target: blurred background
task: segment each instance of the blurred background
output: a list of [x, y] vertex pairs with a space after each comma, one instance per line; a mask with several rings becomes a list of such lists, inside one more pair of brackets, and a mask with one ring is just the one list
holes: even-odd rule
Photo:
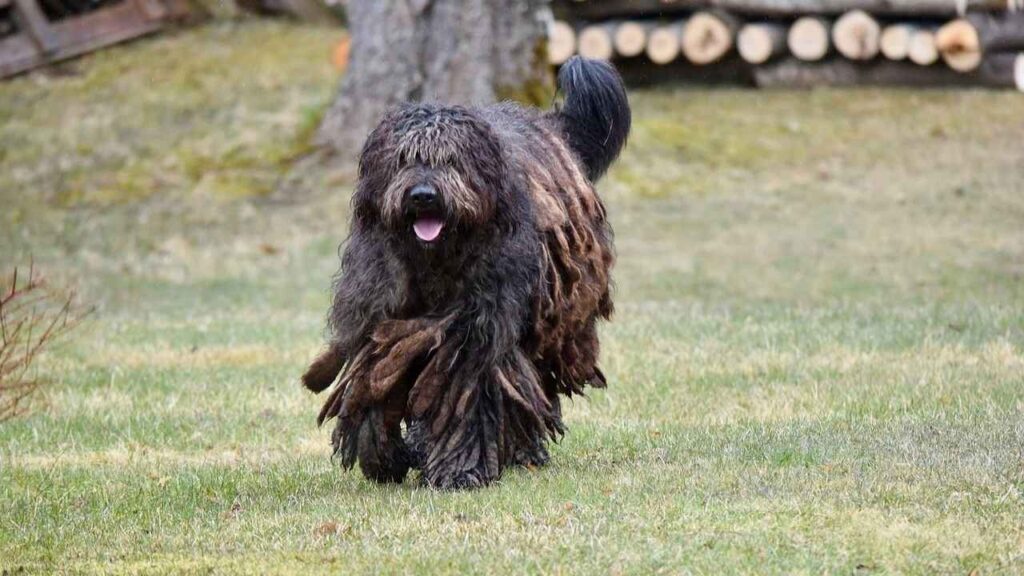
[[[765, 573], [1016, 573], [1024, 567], [1024, 98], [1024, 13], [1019, 0], [465, 0], [348, 0], [0, 0], [0, 571], [60, 567], [88, 572], [472, 572]], [[331, 463], [327, 431], [314, 426], [320, 400], [300, 390], [296, 379], [319, 348], [339, 244], [346, 236], [355, 155], [385, 107], [406, 100], [482, 103], [508, 99], [545, 108], [557, 103], [552, 72], [573, 53], [613, 61], [628, 82], [635, 123], [626, 152], [598, 186], [617, 234], [616, 318], [602, 329], [602, 364], [611, 386], [567, 406], [568, 433], [543, 471], [511, 470], [494, 489], [468, 494], [439, 494], [404, 486], [377, 487]]]

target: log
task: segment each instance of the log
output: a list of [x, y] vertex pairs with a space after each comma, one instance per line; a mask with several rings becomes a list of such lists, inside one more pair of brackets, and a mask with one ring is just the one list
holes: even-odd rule
[[788, 31], [787, 42], [790, 52], [800, 60], [811, 62], [820, 60], [828, 54], [830, 48], [829, 33], [829, 22], [821, 18], [808, 16], [797, 19]]
[[656, 28], [650, 33], [646, 47], [645, 52], [650, 61], [659, 65], [667, 64], [678, 58], [681, 51], [682, 30], [685, 23], [681, 21]]
[[983, 53], [978, 31], [969, 20], [963, 18], [947, 23], [936, 32], [936, 46], [947, 65], [956, 71], [965, 72], [975, 69], [981, 65]]
[[1020, 53], [1015, 57], [1014, 78], [1016, 87], [1019, 91], [1024, 92], [1024, 53]]
[[613, 18], [668, 17], [690, 13], [702, 10], [717, 9], [751, 17], [788, 17], [813, 14], [828, 16], [836, 16], [855, 10], [862, 10], [874, 15], [887, 17], [904, 16], [940, 18], [955, 18], [961, 14], [960, 5], [965, 12], [986, 11], [1002, 11], [1008, 9], [1014, 0], [775, 0], [592, 0], [584, 2], [563, 2], [555, 6], [556, 11], [567, 17], [571, 14], [574, 18], [597, 20]]
[[894, 24], [884, 28], [879, 41], [880, 52], [887, 58], [896, 61], [903, 60], [908, 57], [912, 34], [915, 30], [913, 26], [905, 24]]
[[965, 17], [954, 20], [941, 27], [936, 34], [936, 45], [944, 61], [953, 69], [963, 72], [975, 69], [981, 64], [984, 54], [998, 52], [1024, 50], [1024, 13], [1008, 13], [998, 16], [987, 14], [970, 14]]
[[741, 30], [737, 38], [737, 50], [744, 61], [754, 64], [761, 64], [784, 53], [786, 49], [786, 31], [784, 27], [778, 24], [759, 23], [745, 25]]
[[987, 59], [982, 67], [971, 73], [963, 74], [944, 67], [922, 67], [903, 62], [880, 60], [869, 62], [856, 62], [843, 59], [835, 59], [825, 62], [809, 63], [791, 59], [757, 68], [754, 72], [754, 79], [757, 86], [763, 88], [808, 88], [824, 86], [838, 87], [871, 85], [878, 86], [934, 87], [977, 86], [998, 88], [1017, 87], [1018, 78], [1015, 67], [1024, 65], [1024, 58], [1014, 54], [999, 54]]
[[617, 24], [614, 29], [613, 42], [615, 51], [619, 56], [626, 57], [634, 57], [643, 54], [645, 48], [647, 43], [648, 35], [654, 26], [651, 24], [640, 22], [625, 21]]
[[1004, 52], [987, 55], [977, 70], [967, 76], [982, 77], [988, 86], [1012, 87], [1019, 91], [1024, 92], [1024, 52], [1016, 53]]
[[861, 10], [854, 10], [843, 15], [836, 21], [832, 29], [832, 39], [837, 51], [848, 59], [861, 61], [873, 59], [878, 53], [881, 31], [881, 27], [873, 17]]
[[657, 86], [699, 86], [704, 87], [716, 85], [731, 86], [753, 86], [751, 66], [738, 58], [728, 58], [711, 66], [698, 66], [680, 57], [663, 65], [653, 66], [648, 61], [639, 59], [629, 59], [618, 62], [616, 66], [627, 86], [631, 88]]
[[579, 54], [587, 58], [603, 60], [610, 60], [614, 54], [612, 38], [613, 30], [613, 25], [609, 24], [598, 24], [594, 25], [585, 26], [581, 31], [578, 38], [577, 50]]
[[559, 65], [567, 61], [576, 52], [576, 34], [572, 27], [564, 21], [560, 20], [555, 20], [550, 25], [548, 31], [548, 58], [550, 63], [554, 65]]
[[913, 32], [908, 53], [908, 58], [916, 64], [923, 66], [928, 66], [937, 62], [939, 58], [939, 54], [935, 44], [934, 34], [931, 30], [919, 29]]
[[720, 60], [732, 49], [736, 32], [739, 27], [738, 21], [732, 16], [726, 13], [699, 12], [688, 20], [683, 30], [682, 43], [682, 51], [689, 61], [698, 65], [706, 65]]

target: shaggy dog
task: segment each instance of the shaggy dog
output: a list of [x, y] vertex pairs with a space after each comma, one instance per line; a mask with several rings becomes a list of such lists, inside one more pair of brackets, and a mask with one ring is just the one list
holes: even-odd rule
[[411, 103], [390, 111], [368, 137], [361, 154], [350, 234], [335, 282], [327, 347], [302, 377], [306, 387], [319, 393], [337, 382], [320, 413], [318, 423], [337, 417], [332, 446], [347, 469], [357, 461], [368, 479], [401, 483], [410, 467], [421, 469], [424, 481], [437, 488], [473, 488], [491, 483], [510, 465], [539, 466], [548, 462], [546, 443], [564, 434], [559, 395], [580, 394], [586, 386], [605, 387], [605, 379], [598, 367], [597, 321], [613, 313], [608, 278], [614, 260], [611, 231], [603, 204], [592, 186], [624, 147], [632, 118], [620, 76], [606, 63], [575, 58], [563, 65], [557, 81], [566, 98], [561, 109], [545, 113], [507, 103], [478, 108]]

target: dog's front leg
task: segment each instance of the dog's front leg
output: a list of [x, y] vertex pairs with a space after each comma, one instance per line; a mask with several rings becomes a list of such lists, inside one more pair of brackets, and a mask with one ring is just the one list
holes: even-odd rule
[[455, 363], [447, 374], [447, 381], [436, 404], [423, 421], [424, 433], [423, 477], [430, 486], [442, 489], [460, 489], [484, 486], [499, 478], [503, 464], [502, 444], [499, 433], [503, 425], [503, 409], [497, 383], [489, 373], [486, 364], [471, 356], [480, 353], [467, 348], [462, 358], [455, 358]]
[[382, 482], [401, 482], [413, 461], [402, 437], [401, 424], [406, 415], [407, 401], [417, 365], [428, 355], [430, 350], [440, 345], [451, 321], [451, 317], [425, 318], [409, 320], [389, 320], [380, 323], [364, 346], [345, 367], [338, 383], [321, 412], [320, 421], [337, 416], [337, 421], [332, 439], [335, 453], [346, 468], [351, 468], [358, 461], [365, 477]]
[[420, 373], [409, 394], [409, 413], [420, 428], [423, 477], [429, 485], [442, 489], [458, 489], [484, 486], [499, 478], [508, 458], [505, 434], [506, 396], [503, 384], [509, 380], [505, 368], [516, 354], [523, 314], [522, 301], [504, 289], [490, 292], [478, 292], [491, 299], [462, 304], [460, 313], [448, 327], [443, 342], [432, 354], [430, 360]]

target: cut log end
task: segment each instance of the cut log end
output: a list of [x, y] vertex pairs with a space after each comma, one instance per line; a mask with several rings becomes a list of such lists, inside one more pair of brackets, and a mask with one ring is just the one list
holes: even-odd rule
[[614, 33], [613, 42], [616, 53], [624, 57], [634, 57], [643, 53], [647, 42], [647, 29], [643, 24], [635, 22], [623, 22], [616, 27]]
[[1016, 87], [1019, 91], [1024, 92], [1024, 53], [1021, 53], [1016, 56], [1014, 67], [1014, 79]]
[[880, 26], [877, 21], [864, 11], [854, 10], [843, 15], [836, 21], [832, 31], [832, 39], [837, 51], [848, 59], [861, 61], [873, 59], [878, 53], [881, 31]]
[[911, 61], [922, 66], [927, 66], [935, 63], [939, 58], [939, 53], [935, 45], [935, 38], [932, 32], [925, 30], [916, 30], [912, 36], [908, 56]]
[[784, 30], [781, 26], [768, 24], [749, 24], [742, 28], [737, 38], [737, 50], [744, 61], [754, 64], [761, 64], [784, 52], [786, 35]]
[[687, 23], [683, 31], [682, 44], [682, 52], [693, 64], [704, 65], [718, 61], [732, 49], [734, 42], [734, 37], [737, 26], [736, 22], [726, 15], [703, 12], [694, 15]]
[[967, 72], [978, 68], [981, 64], [983, 57], [983, 52], [978, 31], [971, 22], [966, 19], [957, 19], [942, 26], [935, 34], [935, 46], [945, 62], [951, 68], [960, 72]]
[[583, 28], [579, 36], [577, 49], [580, 55], [591, 59], [610, 60], [614, 53], [612, 38], [607, 26], [601, 25], [593, 25]]
[[576, 35], [572, 27], [567, 23], [563, 21], [554, 21], [549, 28], [548, 53], [549, 61], [555, 65], [560, 65], [567, 61], [576, 51]]
[[906, 59], [908, 57], [911, 39], [914, 29], [912, 26], [903, 24], [894, 24], [886, 27], [882, 33], [879, 42], [880, 51], [887, 59], [897, 61]]
[[681, 24], [673, 24], [656, 28], [649, 36], [645, 51], [648, 57], [653, 63], [661, 65], [667, 64], [675, 60], [679, 55], [681, 48]]
[[800, 60], [811, 62], [821, 60], [828, 53], [830, 46], [828, 21], [814, 17], [802, 17], [793, 24], [788, 32], [787, 43], [791, 53]]

